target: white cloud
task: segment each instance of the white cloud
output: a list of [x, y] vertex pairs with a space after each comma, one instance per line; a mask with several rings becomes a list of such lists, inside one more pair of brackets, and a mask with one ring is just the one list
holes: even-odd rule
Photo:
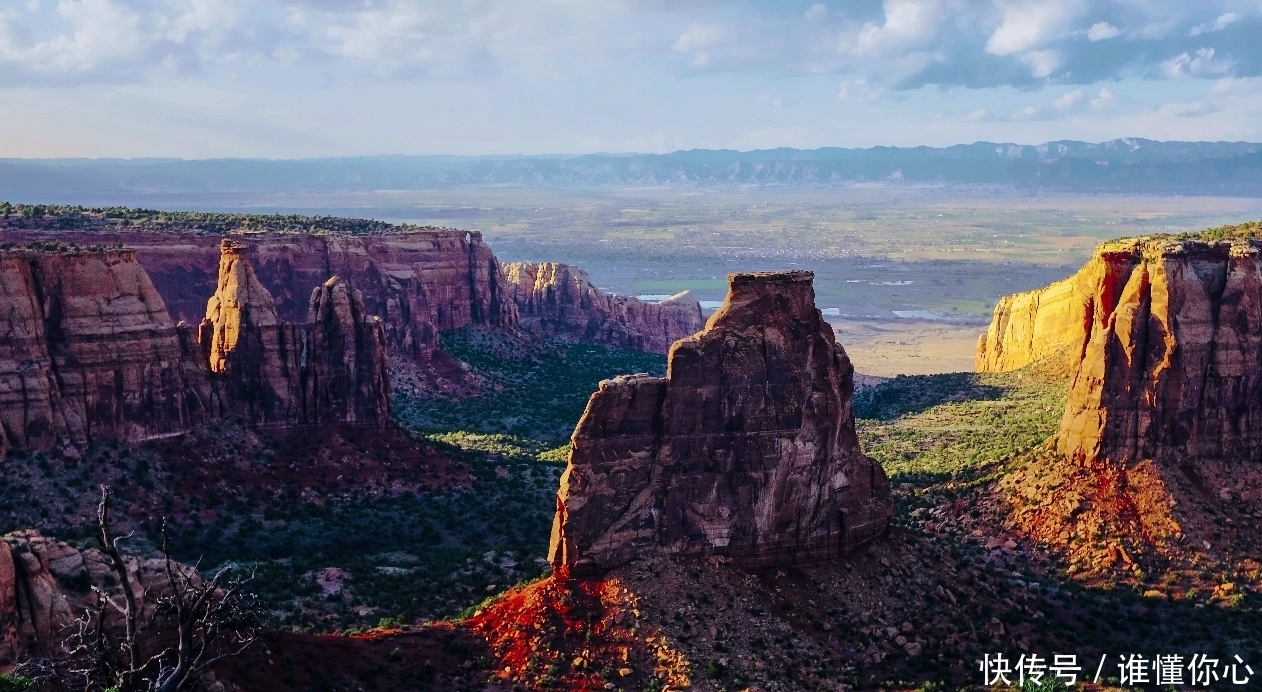
[[138, 16], [119, 4], [106, 0], [60, 0], [54, 13], [67, 25], [65, 30], [43, 39], [23, 44], [20, 37], [33, 33], [36, 18], [28, 15], [40, 12], [39, 5], [27, 5], [27, 17], [13, 7], [0, 16], [0, 61], [15, 63], [38, 73], [71, 73], [91, 71], [104, 63], [131, 55], [144, 43], [145, 38], [140, 30]]
[[1262, 93], [1262, 77], [1246, 77], [1240, 78], [1226, 77], [1218, 80], [1209, 91], [1212, 93], [1220, 93], [1245, 92]]
[[1090, 104], [1092, 108], [1107, 108], [1116, 105], [1117, 99], [1115, 95], [1107, 88], [1101, 88], [1097, 96], [1090, 99]]
[[945, 6], [936, 0], [886, 0], [883, 4], [885, 20], [881, 26], [871, 22], [865, 23], [854, 38], [843, 36], [841, 50], [862, 54], [873, 54], [922, 44], [935, 35], [945, 19]]
[[1054, 107], [1061, 110], [1065, 110], [1073, 108], [1083, 103], [1086, 98], [1086, 94], [1084, 90], [1080, 88], [1066, 93], [1053, 102]]
[[1119, 35], [1121, 31], [1107, 22], [1099, 22], [1091, 26], [1087, 31], [1086, 36], [1090, 41], [1095, 42], [1109, 39]]
[[1171, 78], [1186, 77], [1201, 77], [1221, 75], [1227, 73], [1233, 62], [1229, 60], [1220, 60], [1215, 57], [1216, 52], [1214, 48], [1200, 48], [1192, 55], [1186, 52], [1166, 61], [1161, 64], [1161, 70], [1164, 75]]
[[985, 45], [986, 52], [994, 55], [1003, 56], [1026, 52], [1039, 47], [1060, 36], [1069, 22], [1079, 16], [1082, 10], [1080, 3], [1074, 0], [1042, 0], [1044, 1], [1011, 3], [1004, 8], [1002, 24], [992, 33]]
[[1031, 51], [1021, 56], [1022, 62], [1029, 66], [1032, 76], [1040, 79], [1050, 76], [1062, 65], [1062, 56], [1057, 50], [1041, 50], [1039, 51]]
[[723, 34], [722, 26], [712, 25], [693, 24], [689, 29], [679, 36], [672, 48], [678, 52], [692, 52], [711, 47], [718, 43]]
[[1202, 117], [1220, 111], [1219, 107], [1212, 103], [1197, 101], [1197, 102], [1174, 104], [1166, 104], [1170, 107], [1170, 111], [1177, 117], [1186, 118]]
[[1015, 120], [1029, 120], [1037, 118], [1042, 114], [1044, 110], [1043, 107], [1031, 105], [1017, 111], [1010, 116], [1010, 119]]
[[1198, 25], [1192, 28], [1188, 35], [1194, 37], [1205, 33], [1224, 30], [1227, 26], [1240, 20], [1242, 18], [1235, 12], [1227, 12], [1217, 17], [1213, 22]]
[[810, 20], [817, 20], [822, 19], [828, 16], [828, 9], [826, 5], [820, 1], [810, 6], [805, 13], [805, 17]]

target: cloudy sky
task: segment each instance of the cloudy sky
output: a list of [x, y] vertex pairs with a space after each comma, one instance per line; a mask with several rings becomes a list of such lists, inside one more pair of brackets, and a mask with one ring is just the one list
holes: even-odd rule
[[298, 157], [373, 154], [525, 154], [737, 148], [950, 144], [983, 140], [1034, 143], [1056, 139], [1102, 140], [1125, 136], [1189, 140], [1262, 140], [1262, 0], [901, 0], [832, 2], [675, 0], [0, 0], [0, 157]]

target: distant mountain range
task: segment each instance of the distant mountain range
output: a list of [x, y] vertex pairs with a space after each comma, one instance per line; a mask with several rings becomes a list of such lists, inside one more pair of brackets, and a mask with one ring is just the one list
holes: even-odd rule
[[1262, 144], [1241, 142], [1164, 142], [1127, 138], [1095, 144], [1075, 141], [1058, 141], [1035, 145], [981, 142], [942, 148], [922, 147], [825, 148], [806, 150], [784, 148], [743, 152], [728, 150], [692, 150], [661, 154], [605, 154], [541, 156], [384, 156], [285, 160], [241, 159], [0, 159], [0, 198], [12, 201], [55, 202], [81, 195], [203, 193], [270, 193], [435, 188], [472, 185], [589, 186], [659, 185], [684, 186], [735, 185], [778, 186], [818, 186], [867, 182], [971, 184], [1091, 191], [1262, 196]]

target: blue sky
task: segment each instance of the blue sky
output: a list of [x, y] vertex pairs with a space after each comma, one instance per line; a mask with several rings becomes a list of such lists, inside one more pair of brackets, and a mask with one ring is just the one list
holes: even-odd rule
[[1262, 0], [1180, 2], [1161, 0], [899, 0], [844, 2], [681, 0], [471, 0], [463, 2], [372, 0], [0, 0], [0, 157], [298, 157], [376, 154], [521, 154], [737, 148], [950, 144], [983, 140], [1035, 143], [1056, 139], [1102, 140], [1130, 136], [1169, 140], [1262, 140]]

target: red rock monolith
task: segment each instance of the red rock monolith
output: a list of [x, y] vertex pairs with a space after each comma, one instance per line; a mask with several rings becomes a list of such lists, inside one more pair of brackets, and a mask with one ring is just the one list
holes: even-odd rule
[[627, 562], [649, 550], [684, 556], [723, 555], [753, 566], [815, 562], [835, 558], [882, 534], [889, 525], [892, 509], [889, 483], [881, 467], [859, 450], [851, 404], [853, 366], [814, 304], [811, 272], [730, 274], [728, 299], [700, 333], [675, 343], [669, 352], [667, 377], [634, 375], [601, 381], [574, 433], [568, 467], [561, 481], [549, 558], [559, 573], [588, 574]]

